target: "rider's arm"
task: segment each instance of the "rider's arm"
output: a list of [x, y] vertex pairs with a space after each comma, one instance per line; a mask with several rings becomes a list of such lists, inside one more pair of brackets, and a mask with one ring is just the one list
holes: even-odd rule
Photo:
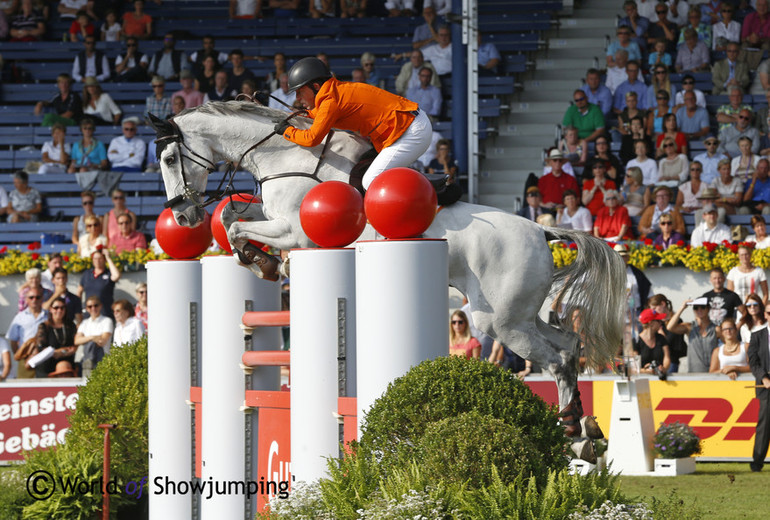
[[327, 96], [325, 99], [319, 101], [314, 117], [313, 124], [310, 129], [305, 130], [301, 130], [291, 126], [284, 132], [284, 137], [293, 142], [302, 146], [311, 147], [319, 145], [330, 131], [336, 119], [335, 114], [339, 108], [337, 100]]

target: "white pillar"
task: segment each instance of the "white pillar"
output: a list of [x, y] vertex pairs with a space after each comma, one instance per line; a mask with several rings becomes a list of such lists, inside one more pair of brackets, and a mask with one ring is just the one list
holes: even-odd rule
[[355, 381], [348, 378], [355, 370], [355, 251], [351, 249], [302, 249], [290, 251], [291, 267], [291, 456], [292, 476], [298, 481], [313, 481], [326, 476], [326, 457], [338, 457], [340, 441], [339, 432], [340, 425], [333, 414], [337, 411], [339, 371], [338, 354], [341, 346], [345, 351], [347, 395], [355, 395]]
[[649, 385], [649, 380], [645, 378], [630, 380], [615, 380], [608, 443], [607, 461], [613, 473], [628, 475], [642, 475], [647, 474], [653, 470], [652, 440], [655, 432]]
[[357, 391], [357, 408], [359, 431], [365, 413], [393, 380], [403, 375], [412, 367], [425, 360], [448, 355], [448, 273], [447, 244], [445, 240], [414, 240], [361, 241], [356, 244]]
[[[246, 424], [251, 418], [246, 418], [243, 409], [247, 379], [240, 365], [244, 350], [244, 337], [240, 326], [244, 310], [278, 310], [280, 300], [280, 287], [278, 283], [261, 280], [246, 268], [239, 266], [233, 256], [209, 256], [202, 259], [202, 414], [202, 462], [201, 477], [204, 482], [210, 479], [221, 485], [227, 481], [254, 480], [253, 473], [247, 475]], [[247, 502], [245, 496], [233, 493], [215, 494], [209, 499], [201, 499], [201, 520], [213, 520], [223, 518], [241, 519], [245, 517]], [[257, 386], [261, 389], [279, 389], [280, 373], [276, 367], [263, 367], [255, 371], [261, 373]], [[278, 330], [262, 329], [255, 332], [255, 349], [279, 348]], [[256, 339], [258, 335], [271, 336], [275, 339], [262, 346]], [[247, 309], [248, 301], [253, 302], [253, 308]]]
[[[201, 267], [199, 261], [154, 261], [147, 264], [148, 302], [148, 407], [149, 429], [149, 483], [153, 482], [156, 477], [167, 478], [172, 481], [189, 481], [193, 476], [192, 446], [192, 411], [188, 405], [191, 383], [191, 357], [199, 348], [200, 318], [190, 309], [193, 304], [199, 312], [201, 299]], [[149, 519], [154, 520], [190, 520], [192, 513], [192, 500], [189, 494], [169, 493], [159, 494], [149, 493]], [[195, 345], [191, 345], [191, 339], [197, 338]]]

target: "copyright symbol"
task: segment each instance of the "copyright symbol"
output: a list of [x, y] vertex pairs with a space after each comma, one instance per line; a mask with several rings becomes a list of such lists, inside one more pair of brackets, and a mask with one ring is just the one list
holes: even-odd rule
[[26, 485], [26, 489], [29, 496], [36, 500], [40, 501], [48, 499], [53, 493], [55, 489], [55, 482], [51, 474], [44, 470], [38, 470], [33, 473], [27, 478]]

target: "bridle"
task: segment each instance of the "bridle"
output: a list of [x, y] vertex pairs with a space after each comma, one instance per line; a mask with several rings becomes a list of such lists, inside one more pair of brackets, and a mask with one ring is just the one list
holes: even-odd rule
[[[206, 170], [207, 176], [218, 170], [215, 163], [193, 150], [185, 143], [184, 138], [177, 124], [172, 118], [167, 122], [173, 127], [175, 133], [155, 139], [156, 144], [175, 142], [180, 145], [180, 167], [183, 186], [183, 193], [175, 196], [164, 203], [164, 208], [171, 208], [187, 200], [200, 209], [219, 201], [233, 193], [232, 186], [234, 176], [245, 156], [277, 134], [274, 130], [262, 139], [245, 150], [237, 162], [228, 161], [224, 174], [213, 194], [201, 202], [200, 198], [207, 193], [195, 190], [188, 181], [184, 164], [184, 159], [191, 161]], [[313, 173], [299, 172], [284, 172], [270, 175], [255, 181], [258, 189], [266, 181], [288, 177], [303, 177], [310, 178], [319, 183], [323, 182], [317, 175], [330, 143], [333, 130], [327, 134], [323, 148]], [[290, 113], [283, 121], [287, 121], [299, 115], [307, 114], [307, 110], [301, 110]], [[228, 183], [223, 187], [226, 179]], [[184, 154], [186, 150], [190, 155]]]

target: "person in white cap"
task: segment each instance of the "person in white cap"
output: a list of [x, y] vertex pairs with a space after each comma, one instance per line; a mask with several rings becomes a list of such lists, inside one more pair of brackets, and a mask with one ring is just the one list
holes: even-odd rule
[[706, 242], [720, 244], [725, 240], [731, 242], [731, 234], [730, 229], [727, 225], [718, 223], [718, 212], [716, 206], [709, 204], [704, 205], [702, 214], [703, 220], [694, 230], [691, 237], [691, 247], [700, 247]]

